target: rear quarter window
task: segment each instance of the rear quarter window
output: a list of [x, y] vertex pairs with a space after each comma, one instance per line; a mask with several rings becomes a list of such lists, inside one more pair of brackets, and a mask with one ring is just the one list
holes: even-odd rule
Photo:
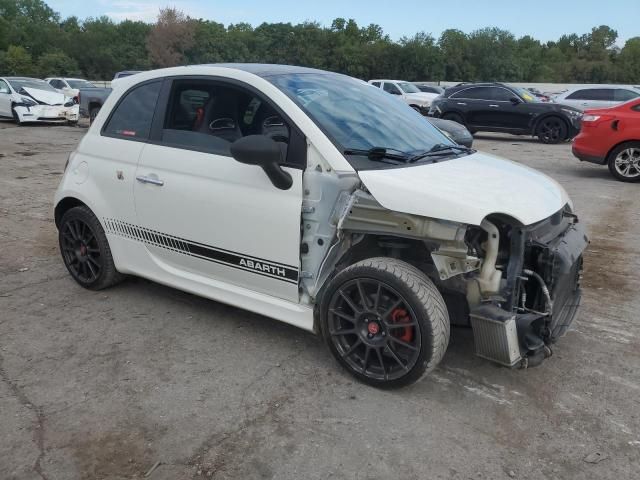
[[125, 95], [116, 106], [103, 130], [103, 135], [135, 140], [148, 140], [154, 113], [162, 83], [163, 81], [159, 80], [135, 87], [125, 94]]

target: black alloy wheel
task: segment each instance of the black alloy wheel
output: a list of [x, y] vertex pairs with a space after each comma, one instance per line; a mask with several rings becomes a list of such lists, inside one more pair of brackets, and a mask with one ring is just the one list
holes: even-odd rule
[[99, 290], [115, 284], [125, 277], [116, 270], [109, 245], [103, 229], [95, 215], [86, 206], [79, 206], [70, 209], [62, 217], [59, 223], [59, 245], [64, 264], [76, 282], [85, 288]]
[[541, 142], [547, 144], [556, 144], [565, 140], [567, 136], [567, 126], [564, 120], [558, 117], [548, 117], [541, 121], [536, 130], [536, 134]]
[[432, 281], [421, 271], [406, 262], [393, 258], [379, 257], [361, 261], [342, 270], [330, 280], [320, 299], [320, 309], [322, 333], [332, 354], [349, 372], [361, 381], [380, 388], [395, 388], [413, 383], [438, 364], [444, 355], [449, 339], [449, 319], [445, 303]]
[[103, 261], [102, 257], [95, 233], [88, 224], [80, 219], [74, 219], [66, 222], [62, 227], [60, 231], [60, 246], [65, 264], [74, 278], [81, 284], [90, 284], [95, 282], [99, 278], [103, 268]]

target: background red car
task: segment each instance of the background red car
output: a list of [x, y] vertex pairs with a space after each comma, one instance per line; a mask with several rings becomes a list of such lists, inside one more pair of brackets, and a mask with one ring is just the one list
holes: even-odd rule
[[607, 164], [612, 175], [619, 180], [627, 182], [640, 182], [640, 100], [636, 99], [611, 108], [585, 110], [582, 121], [580, 134], [574, 139], [572, 150], [574, 155], [581, 160], [599, 164]]

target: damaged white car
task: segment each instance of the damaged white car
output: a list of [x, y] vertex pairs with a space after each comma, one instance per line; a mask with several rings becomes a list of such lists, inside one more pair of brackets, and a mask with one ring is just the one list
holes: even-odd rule
[[18, 125], [33, 122], [77, 123], [79, 118], [79, 107], [72, 99], [57, 91], [45, 81], [37, 79], [24, 77], [0, 77], [0, 117], [14, 120]]
[[581, 299], [582, 255], [588, 240], [564, 190], [556, 182], [535, 170], [454, 144], [418, 114], [382, 91], [345, 76], [311, 69], [275, 65], [240, 64], [182, 67], [141, 73], [118, 82], [75, 152], [71, 154], [54, 202], [62, 259], [73, 278], [85, 288], [102, 289], [132, 274], [274, 318], [322, 335], [335, 358], [358, 379], [379, 387], [397, 387], [414, 382], [442, 360], [449, 341], [450, 324], [471, 326], [478, 355], [508, 367], [538, 365], [551, 354], [551, 347], [571, 324]]

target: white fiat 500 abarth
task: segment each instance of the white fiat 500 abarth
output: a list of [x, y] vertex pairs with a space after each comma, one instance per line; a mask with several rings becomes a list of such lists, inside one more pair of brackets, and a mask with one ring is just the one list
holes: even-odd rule
[[131, 274], [256, 312], [322, 335], [335, 358], [358, 379], [379, 387], [395, 387], [412, 383], [440, 362], [448, 345], [451, 324], [472, 326], [477, 355], [510, 367], [537, 365], [551, 354], [551, 346], [568, 328], [580, 303], [582, 255], [588, 241], [565, 192], [555, 181], [530, 168], [456, 145], [410, 107], [354, 78], [318, 70], [278, 65], [222, 64], [171, 68], [141, 73], [119, 81], [77, 149], [71, 154], [55, 199], [55, 216], [63, 260], [73, 278], [86, 289], [103, 289]]

